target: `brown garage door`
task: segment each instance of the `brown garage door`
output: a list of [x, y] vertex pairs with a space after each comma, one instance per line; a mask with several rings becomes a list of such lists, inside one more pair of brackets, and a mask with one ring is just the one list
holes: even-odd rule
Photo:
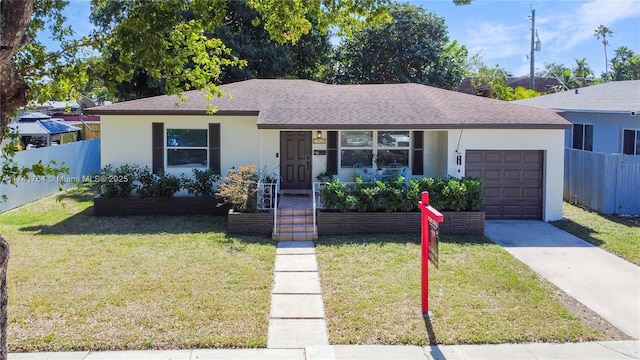
[[543, 151], [520, 151], [510, 150], [506, 151], [488, 150], [467, 150], [465, 164], [467, 177], [478, 177], [482, 179], [484, 184], [484, 208], [487, 219], [534, 219], [538, 220], [542, 218], [542, 187]]

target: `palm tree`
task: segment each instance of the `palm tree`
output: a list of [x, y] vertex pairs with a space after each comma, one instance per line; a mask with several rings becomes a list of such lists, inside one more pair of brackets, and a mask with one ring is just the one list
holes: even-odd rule
[[573, 75], [577, 78], [586, 78], [594, 73], [592, 70], [587, 63], [587, 62], [586, 58], [579, 59], [575, 58], [576, 66], [573, 70]]
[[599, 25], [599, 26], [595, 31], [594, 36], [599, 41], [602, 37], [602, 42], [604, 47], [605, 61], [605, 81], [607, 77], [608, 78], [607, 70], [608, 66], [607, 51], [606, 49], [608, 44], [607, 37], [607, 36], [612, 37], [613, 31], [606, 26], [604, 25]]

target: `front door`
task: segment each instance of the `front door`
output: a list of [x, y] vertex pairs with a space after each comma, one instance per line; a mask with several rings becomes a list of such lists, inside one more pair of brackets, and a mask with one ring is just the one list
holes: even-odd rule
[[311, 189], [311, 132], [307, 131], [284, 131], [280, 133], [280, 159], [281, 188], [286, 189]]

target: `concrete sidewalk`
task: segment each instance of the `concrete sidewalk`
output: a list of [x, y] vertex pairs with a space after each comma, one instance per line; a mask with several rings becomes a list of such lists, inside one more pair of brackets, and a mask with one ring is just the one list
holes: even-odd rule
[[640, 339], [640, 267], [586, 242], [547, 223], [539, 221], [496, 220], [486, 222], [485, 234], [490, 239], [500, 245], [515, 257], [565, 292], [634, 339]]
[[362, 360], [461, 360], [466, 359], [481, 360], [508, 359], [513, 360], [560, 359], [627, 360], [640, 358], [640, 343], [636, 341], [617, 341], [615, 342], [597, 342], [558, 344], [537, 343], [494, 345], [462, 345], [421, 347], [417, 346], [340, 345], [330, 346], [317, 346], [295, 349], [214, 349], [139, 351], [70, 352], [38, 353], [10, 353], [8, 359], [13, 360], [215, 360]]

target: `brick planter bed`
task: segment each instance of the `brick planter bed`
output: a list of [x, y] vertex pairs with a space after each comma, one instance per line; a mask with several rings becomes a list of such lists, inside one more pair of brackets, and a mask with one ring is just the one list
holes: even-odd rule
[[273, 229], [273, 212], [262, 212], [246, 213], [236, 212], [231, 209], [228, 212], [228, 217], [227, 230], [229, 234], [265, 236], [271, 236]]
[[205, 196], [199, 197], [150, 197], [146, 198], [132, 197], [121, 198], [115, 197], [104, 197], [98, 196], [94, 198], [94, 216], [121, 216], [144, 215], [226, 215], [229, 209], [229, 205], [217, 206], [222, 201], [218, 198]]
[[[318, 211], [317, 216], [318, 235], [341, 235], [371, 233], [420, 233], [420, 222], [421, 214], [417, 212], [371, 212], [367, 213], [351, 212], [334, 212]], [[485, 217], [485, 212], [443, 212], [444, 220], [440, 225], [440, 234], [455, 234], [484, 235]]]

